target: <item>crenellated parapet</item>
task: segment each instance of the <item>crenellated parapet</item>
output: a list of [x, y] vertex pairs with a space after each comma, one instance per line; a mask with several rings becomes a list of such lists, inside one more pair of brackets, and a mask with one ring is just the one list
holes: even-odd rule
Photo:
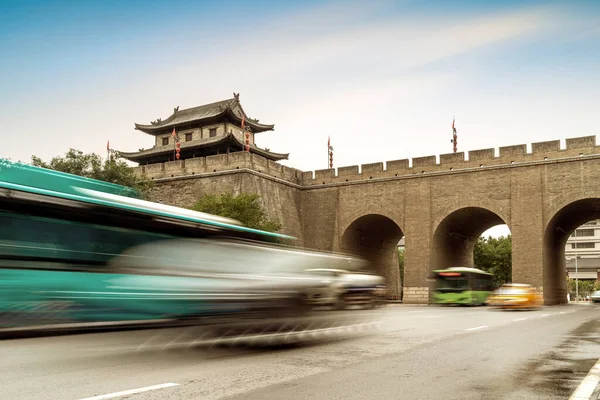
[[298, 184], [302, 183], [302, 171], [282, 165], [274, 161], [267, 159], [256, 154], [245, 152], [235, 152], [231, 153], [204, 157], [190, 158], [183, 160], [143, 165], [133, 168], [138, 175], [143, 175], [152, 180], [189, 176], [235, 170], [248, 169], [274, 177]]
[[441, 154], [438, 159], [435, 155], [408, 159], [396, 160], [366, 164], [341, 167], [334, 169], [316, 170], [302, 173], [302, 183], [307, 186], [363, 180], [403, 176], [435, 172], [450, 171], [506, 165], [513, 165], [521, 163], [540, 162], [556, 159], [575, 157], [586, 155], [600, 154], [600, 146], [596, 146], [596, 136], [588, 136], [567, 139], [565, 148], [561, 149], [560, 140], [532, 143], [530, 152], [527, 151], [527, 144], [500, 147], [496, 157], [496, 150], [492, 148], [469, 151], [466, 158], [464, 152]]
[[482, 149], [469, 151], [466, 158], [464, 152], [451, 153], [432, 156], [419, 157], [358, 165], [312, 171], [302, 171], [285, 166], [256, 154], [244, 152], [237, 152], [206, 157], [190, 158], [183, 160], [152, 164], [135, 167], [136, 172], [153, 180], [238, 170], [250, 170], [287, 181], [298, 185], [309, 186], [382, 178], [397, 177], [445, 171], [454, 171], [506, 165], [516, 165], [523, 163], [538, 162], [589, 155], [600, 154], [600, 146], [596, 146], [596, 136], [587, 136], [567, 139], [565, 148], [561, 149], [560, 140], [533, 143], [529, 153], [525, 144], [499, 147], [497, 157], [495, 148]]

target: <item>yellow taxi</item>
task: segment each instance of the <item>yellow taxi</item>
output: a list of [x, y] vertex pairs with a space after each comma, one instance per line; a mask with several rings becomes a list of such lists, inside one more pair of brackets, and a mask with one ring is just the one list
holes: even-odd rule
[[491, 293], [487, 300], [486, 304], [495, 307], [509, 309], [529, 309], [538, 308], [543, 305], [543, 297], [541, 293], [532, 286], [527, 284], [519, 284], [509, 283], [511, 284], [506, 284]]

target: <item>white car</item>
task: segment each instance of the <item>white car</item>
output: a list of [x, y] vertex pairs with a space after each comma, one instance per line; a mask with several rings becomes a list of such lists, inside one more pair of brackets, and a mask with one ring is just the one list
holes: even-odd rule
[[595, 291], [591, 294], [590, 298], [593, 303], [599, 303], [600, 301], [600, 291]]
[[354, 304], [360, 304], [377, 305], [383, 300], [385, 292], [385, 280], [380, 276], [368, 273], [355, 273], [339, 269], [323, 269], [312, 269], [305, 271], [314, 276], [321, 276], [323, 280], [323, 285], [316, 288], [310, 288], [306, 294], [307, 301], [311, 304], [315, 305], [332, 306], [337, 309], [344, 309], [347, 305]]

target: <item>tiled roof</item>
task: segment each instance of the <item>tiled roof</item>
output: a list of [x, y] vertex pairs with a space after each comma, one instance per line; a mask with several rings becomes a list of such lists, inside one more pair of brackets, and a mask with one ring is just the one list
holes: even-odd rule
[[[227, 135], [203, 139], [201, 141], [183, 142], [180, 145], [182, 150], [198, 147], [205, 147], [230, 141], [243, 148], [244, 144], [243, 139], [237, 135], [232, 133], [227, 134]], [[173, 145], [169, 146], [160, 146], [135, 152], [123, 152], [119, 151], [118, 154], [124, 158], [134, 162], [139, 162], [152, 156], [161, 155], [169, 155], [173, 153]], [[268, 159], [276, 161], [288, 159], [290, 153], [277, 153], [267, 150], [259, 148], [255, 145], [251, 145], [251, 152], [258, 154]]]
[[171, 128], [190, 123], [216, 117], [222, 115], [229, 115], [234, 119], [241, 123], [242, 117], [245, 119], [245, 123], [255, 132], [269, 131], [274, 129], [274, 125], [259, 124], [257, 120], [250, 119], [243, 110], [239, 101], [239, 94], [234, 94], [233, 98], [191, 108], [182, 110], [175, 108], [172, 115], [166, 119], [154, 121], [149, 125], [135, 124], [135, 129], [151, 134], [163, 132], [165, 128]]

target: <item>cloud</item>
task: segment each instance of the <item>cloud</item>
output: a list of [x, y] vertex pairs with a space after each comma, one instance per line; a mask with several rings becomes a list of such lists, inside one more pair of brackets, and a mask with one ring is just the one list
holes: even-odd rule
[[[390, 2], [372, 4], [340, 2], [310, 9], [304, 13], [274, 18], [268, 24], [252, 23], [210, 35], [215, 45], [210, 53], [203, 44], [196, 49], [191, 40], [186, 40], [186, 54], [161, 49], [160, 54], [138, 55], [138, 60], [145, 60], [145, 68], [135, 71], [129, 83], [120, 78], [120, 69], [127, 70], [129, 65], [119, 65], [114, 69], [115, 83], [111, 85], [101, 80], [34, 94], [23, 90], [23, 104], [30, 107], [19, 109], [16, 101], [2, 110], [8, 131], [32, 132], [41, 140], [33, 142], [52, 144], [15, 150], [49, 157], [74, 146], [87, 151], [102, 150], [107, 138], [118, 149], [133, 150], [151, 145], [151, 138], [133, 130], [133, 122], [148, 122], [159, 117], [166, 118], [174, 106], [190, 107], [231, 96], [232, 91], [241, 92], [243, 105], [249, 113], [267, 123], [276, 123], [277, 132], [260, 134], [259, 143], [276, 151], [293, 153], [289, 165], [305, 169], [319, 168], [322, 156], [319, 152], [325, 135], [331, 134], [336, 144], [336, 165], [422, 155], [418, 146], [428, 146], [431, 140], [427, 130], [436, 128], [428, 115], [440, 96], [468, 76], [450, 66], [430, 71], [426, 68], [449, 58], [506, 43], [521, 43], [555, 31], [562, 22], [559, 9], [546, 7], [523, 9], [501, 14], [453, 16], [389, 12]], [[445, 110], [435, 112], [446, 119]]]

